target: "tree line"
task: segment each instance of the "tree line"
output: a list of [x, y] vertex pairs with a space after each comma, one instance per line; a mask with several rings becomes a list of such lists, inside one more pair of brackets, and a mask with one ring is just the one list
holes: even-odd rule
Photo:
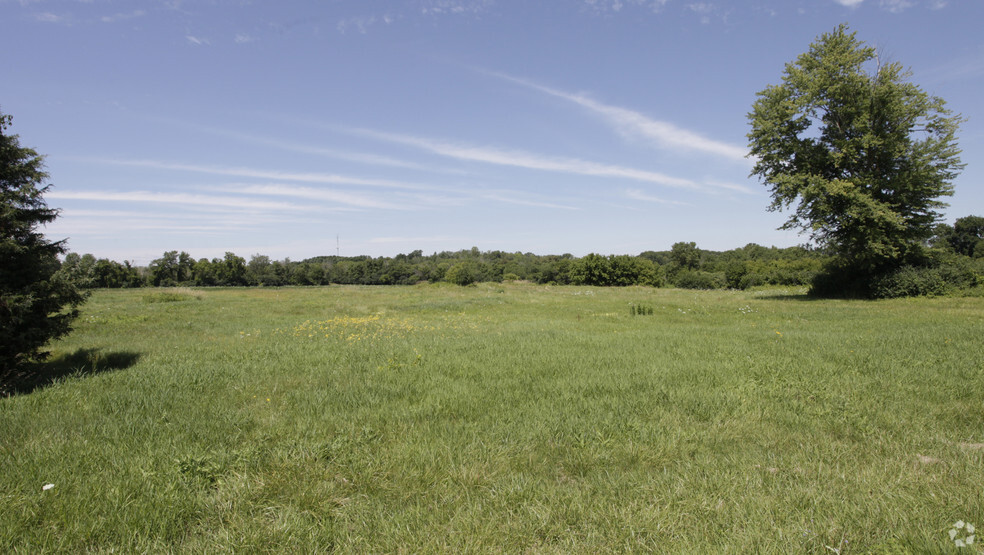
[[[579, 258], [570, 254], [550, 255], [517, 252], [481, 251], [477, 248], [424, 255], [421, 250], [389, 257], [353, 256], [320, 256], [300, 261], [276, 260], [256, 253], [248, 260], [229, 251], [221, 258], [194, 258], [185, 251], [168, 251], [144, 267], [85, 254], [69, 253], [61, 264], [61, 273], [84, 288], [116, 288], [184, 286], [294, 286], [344, 284], [369, 285], [408, 285], [424, 282], [447, 282], [463, 285], [478, 282], [526, 281], [539, 284], [615, 286], [639, 285], [696, 289], [740, 289], [768, 285], [798, 286], [812, 284], [836, 258], [823, 250], [800, 246], [784, 248], [766, 247], [752, 243], [737, 249], [718, 251], [701, 249], [693, 242], [677, 242], [668, 251], [646, 251], [634, 256], [590, 254]], [[984, 217], [969, 216], [957, 219], [954, 225], [940, 224], [927, 244], [928, 250], [945, 270], [939, 278], [963, 289], [984, 282]], [[915, 294], [942, 293], [933, 289]]]
[[477, 248], [424, 255], [421, 250], [389, 257], [353, 256], [320, 256], [300, 261], [272, 260], [269, 256], [256, 254], [248, 260], [229, 251], [221, 258], [194, 258], [185, 251], [168, 251], [145, 267], [88, 255], [69, 252], [62, 263], [61, 272], [83, 288], [113, 288], [191, 286], [292, 286], [346, 284], [369, 285], [408, 285], [424, 282], [447, 282], [463, 285], [479, 282], [525, 281], [540, 284], [610, 286], [674, 286], [699, 289], [722, 288], [745, 288], [756, 285], [806, 285], [823, 264], [824, 253], [803, 247], [777, 248], [750, 244], [738, 249], [722, 252], [699, 249], [694, 242], [678, 242], [669, 251], [647, 251], [635, 256], [590, 254], [579, 258], [570, 254], [550, 255], [517, 252], [481, 251]]

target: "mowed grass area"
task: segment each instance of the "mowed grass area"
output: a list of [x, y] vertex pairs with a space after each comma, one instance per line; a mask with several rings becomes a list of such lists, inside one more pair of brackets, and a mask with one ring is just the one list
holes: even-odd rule
[[476, 287], [443, 286], [96, 291], [72, 335], [54, 345], [51, 368], [77, 367], [76, 374], [0, 400], [0, 552], [124, 552], [311, 551], [372, 552], [500, 551], [505, 552], [921, 552], [957, 551], [947, 533], [957, 519], [984, 526], [984, 298], [952, 298], [867, 301], [810, 301], [798, 291], [708, 292], [638, 288], [547, 287], [523, 284], [483, 284]]

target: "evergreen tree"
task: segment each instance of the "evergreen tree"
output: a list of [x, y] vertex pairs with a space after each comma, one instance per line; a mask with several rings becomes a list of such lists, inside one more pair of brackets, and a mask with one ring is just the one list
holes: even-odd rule
[[56, 219], [58, 211], [48, 207], [43, 196], [50, 186], [41, 186], [48, 176], [43, 170], [43, 158], [32, 149], [20, 147], [18, 136], [4, 133], [11, 123], [11, 116], [0, 113], [0, 379], [23, 362], [42, 359], [46, 353], [40, 351], [49, 341], [67, 334], [72, 321], [78, 314], [77, 308], [85, 298], [66, 273], [58, 271], [60, 266], [57, 256], [66, 252], [64, 241], [49, 242], [37, 228]]

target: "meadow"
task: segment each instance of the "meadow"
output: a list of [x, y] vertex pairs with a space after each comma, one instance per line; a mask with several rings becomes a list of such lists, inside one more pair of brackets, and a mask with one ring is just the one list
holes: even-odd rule
[[97, 290], [85, 306], [73, 334], [51, 346], [53, 356], [33, 382], [24, 382], [0, 401], [0, 552], [546, 552], [762, 552], [827, 553], [972, 552], [979, 544], [957, 549], [949, 534], [957, 521], [984, 526], [984, 298], [919, 298], [876, 301], [811, 300], [799, 290], [706, 291], [642, 288], [557, 287], [509, 284], [280, 288]]

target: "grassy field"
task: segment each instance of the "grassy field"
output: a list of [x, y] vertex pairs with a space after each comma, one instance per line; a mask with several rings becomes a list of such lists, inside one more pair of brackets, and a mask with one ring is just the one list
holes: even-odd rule
[[484, 284], [476, 287], [443, 286], [96, 291], [71, 336], [53, 345], [53, 359], [43, 370], [65, 377], [25, 385], [0, 403], [0, 552], [178, 552], [257, 551], [426, 552], [447, 551], [558, 552], [971, 552], [955, 548], [948, 533], [957, 520], [984, 526], [984, 298], [911, 299], [873, 302], [808, 300], [800, 291], [706, 292], [637, 288], [598, 288]]

